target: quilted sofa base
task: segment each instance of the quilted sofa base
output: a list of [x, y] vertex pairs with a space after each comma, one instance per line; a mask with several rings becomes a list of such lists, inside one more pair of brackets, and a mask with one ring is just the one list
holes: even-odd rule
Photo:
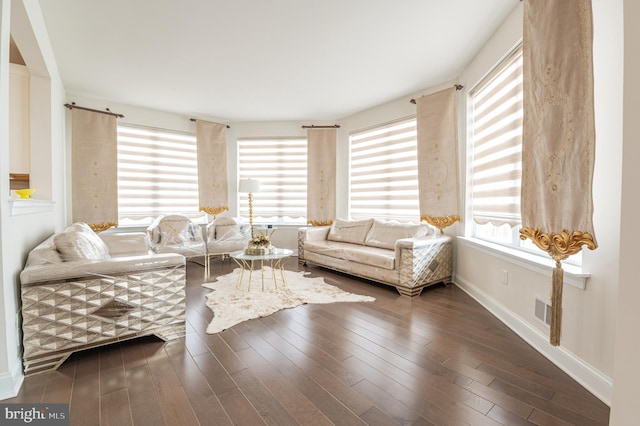
[[21, 290], [23, 322], [22, 326], [24, 351], [23, 358], [25, 375], [55, 370], [74, 352], [148, 335], [155, 335], [165, 341], [185, 336], [185, 269], [183, 261], [181, 264], [119, 274], [97, 275], [27, 284], [23, 284]]

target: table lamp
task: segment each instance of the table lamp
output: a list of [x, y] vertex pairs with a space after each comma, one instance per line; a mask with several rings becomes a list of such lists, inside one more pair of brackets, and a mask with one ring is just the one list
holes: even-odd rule
[[242, 193], [248, 193], [249, 217], [249, 221], [251, 232], [251, 238], [253, 239], [254, 235], [253, 220], [253, 193], [256, 193], [260, 191], [260, 185], [259, 181], [251, 178], [247, 178], [245, 179], [240, 179], [239, 184], [238, 191]]

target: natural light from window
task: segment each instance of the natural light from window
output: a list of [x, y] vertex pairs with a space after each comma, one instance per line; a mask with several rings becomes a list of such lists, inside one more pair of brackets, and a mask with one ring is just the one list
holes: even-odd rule
[[150, 223], [150, 219], [161, 214], [186, 214], [192, 216], [200, 216], [198, 200], [197, 153], [196, 136], [188, 133], [118, 123], [118, 206], [121, 225]]
[[350, 139], [350, 215], [352, 219], [364, 219], [374, 217], [380, 219], [392, 219], [402, 221], [419, 221], [420, 216], [419, 209], [416, 118], [409, 118], [351, 134]]
[[[307, 138], [286, 138], [270, 138], [238, 139], [238, 179], [245, 179], [249, 178], [258, 180], [260, 184], [260, 192], [253, 195], [253, 217], [255, 223], [270, 224], [306, 224], [307, 192]], [[247, 221], [249, 216], [248, 194], [239, 192], [239, 213]]]
[[[512, 52], [486, 77], [470, 91], [473, 137], [469, 148], [472, 154], [470, 173], [471, 177], [472, 235], [476, 238], [547, 257], [545, 253], [528, 240], [524, 241], [520, 239], [519, 232], [521, 225], [520, 209], [522, 132], [523, 124], [523, 98], [522, 47], [520, 46]], [[568, 259], [569, 263], [579, 264], [581, 260], [581, 253]]]

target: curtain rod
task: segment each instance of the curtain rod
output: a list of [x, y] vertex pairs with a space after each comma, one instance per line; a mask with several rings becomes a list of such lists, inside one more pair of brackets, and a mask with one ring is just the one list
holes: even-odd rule
[[[190, 121], [194, 122], [198, 119], [195, 118], [190, 118]], [[226, 125], [226, 128], [230, 128], [230, 126], [228, 125]]]
[[[453, 86], [458, 91], [462, 90], [464, 87], [463, 85], [457, 84]], [[410, 103], [415, 104], [416, 104], [416, 100], [414, 99], [410, 99]]]
[[334, 124], [336, 125], [302, 125], [303, 130], [304, 129], [323, 128], [340, 128], [340, 125]]
[[63, 106], [69, 109], [74, 109], [74, 108], [88, 111], [110, 115], [121, 118], [122, 118], [126, 117], [122, 114], [115, 113], [110, 111], [109, 108], [106, 108], [106, 111], [99, 110], [85, 107], [82, 107], [75, 104], [75, 102], [70, 103], [72, 104], [67, 103]]

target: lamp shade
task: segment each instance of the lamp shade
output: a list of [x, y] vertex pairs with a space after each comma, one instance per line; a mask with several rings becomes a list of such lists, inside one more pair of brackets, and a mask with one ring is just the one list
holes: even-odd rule
[[239, 184], [238, 191], [242, 193], [256, 193], [260, 192], [260, 183], [259, 181], [254, 179], [249, 178], [247, 179], [241, 179], [239, 180]]

